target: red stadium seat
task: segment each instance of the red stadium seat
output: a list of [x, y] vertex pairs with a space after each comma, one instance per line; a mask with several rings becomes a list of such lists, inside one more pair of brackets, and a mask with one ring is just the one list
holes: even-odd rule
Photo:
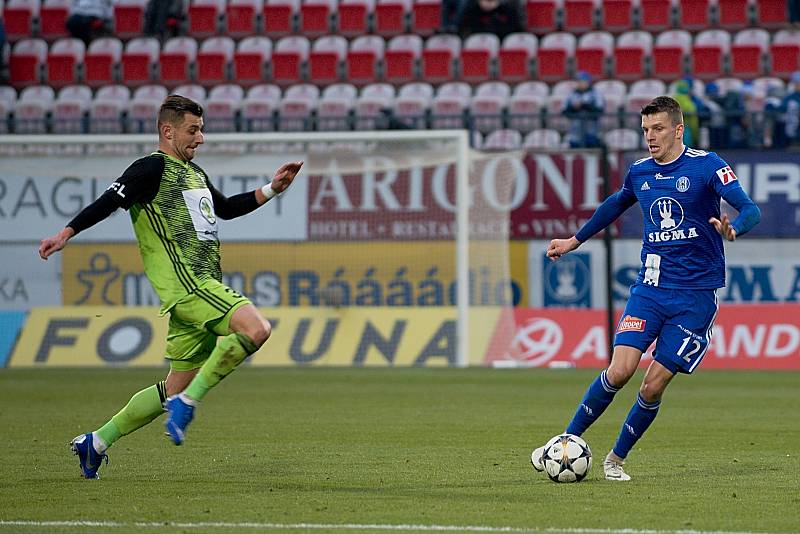
[[207, 93], [205, 88], [197, 84], [188, 83], [177, 87], [171, 92], [184, 96], [193, 100], [204, 106], [207, 98]]
[[305, 0], [300, 7], [300, 33], [307, 37], [314, 37], [327, 35], [332, 32], [332, 17], [336, 10], [336, 0]]
[[634, 0], [604, 0], [601, 5], [601, 28], [612, 33], [617, 33], [632, 30], [634, 26], [633, 13]]
[[726, 30], [716, 29], [702, 31], [696, 36], [692, 50], [692, 72], [695, 77], [704, 80], [709, 80], [723, 76], [725, 67], [726, 58], [730, 52], [731, 40], [731, 36]]
[[78, 83], [78, 67], [83, 64], [85, 53], [85, 44], [80, 39], [72, 38], [62, 38], [57, 41], [51, 46], [47, 61], [47, 79], [48, 85], [58, 88]]
[[302, 81], [304, 77], [304, 69], [310, 53], [311, 46], [309, 40], [303, 36], [288, 36], [280, 39], [276, 42], [273, 50], [271, 63], [272, 69], [272, 80], [280, 85], [290, 85]]
[[347, 37], [356, 37], [364, 34], [369, 33], [369, 22], [374, 11], [375, 0], [340, 0], [337, 11], [338, 19], [338, 23], [337, 34]]
[[190, 70], [196, 60], [198, 47], [196, 40], [191, 37], [181, 36], [170, 38], [164, 44], [159, 59], [159, 81], [165, 85], [172, 86], [186, 83], [191, 79]]
[[119, 65], [122, 57], [123, 46], [122, 41], [114, 37], [104, 37], [93, 40], [90, 44], [84, 59], [84, 83], [93, 88], [116, 83], [116, 69]]
[[442, 16], [441, 9], [441, 0], [415, 0], [412, 6], [411, 23], [410, 28], [413, 33], [425, 36], [431, 35], [438, 31], [441, 25]]
[[220, 21], [225, 9], [226, 0], [193, 0], [188, 8], [187, 17], [188, 34], [196, 38], [201, 38], [211, 36], [218, 33]]
[[759, 27], [770, 29], [779, 29], [784, 27], [788, 19], [788, 12], [786, 0], [759, 0], [755, 3], [756, 17], [755, 25]]
[[383, 110], [391, 110], [395, 97], [395, 90], [393, 85], [385, 83], [377, 83], [365, 86], [362, 90], [355, 103], [354, 110], [354, 128], [357, 130], [370, 130], [381, 129], [385, 127], [387, 123], [387, 118]]
[[691, 46], [692, 39], [690, 34], [684, 30], [670, 30], [657, 35], [653, 52], [653, 62], [652, 75], [666, 80], [672, 80], [680, 78], [684, 76], [686, 72], [685, 66]]
[[697, 31], [706, 29], [711, 26], [710, 15], [710, 0], [680, 0], [678, 12], [678, 25], [681, 29]]
[[258, 32], [257, 19], [263, 15], [264, 0], [230, 0], [225, 9], [225, 26], [227, 35], [234, 38], [239, 38], [254, 35]]
[[235, 48], [235, 42], [229, 37], [218, 36], [207, 39], [201, 44], [196, 60], [196, 78], [199, 83], [206, 86], [224, 83], [228, 78], [228, 68], [233, 59]]
[[162, 102], [168, 96], [168, 92], [165, 87], [158, 85], [148, 85], [137, 88], [134, 92], [128, 108], [128, 131], [131, 133], [149, 133], [156, 130], [157, 124], [157, 115]]
[[281, 91], [278, 86], [270, 84], [259, 84], [250, 88], [242, 104], [241, 112], [242, 122], [242, 129], [249, 132], [262, 131], [271, 131], [275, 129], [275, 125], [274, 116], [278, 108], [281, 98]]
[[9, 68], [11, 81], [11, 85], [15, 87], [24, 87], [38, 85], [42, 80], [42, 68], [46, 60], [48, 47], [46, 42], [41, 39], [28, 38], [16, 42], [13, 47], [11, 52]]
[[569, 77], [569, 64], [575, 53], [577, 39], [573, 34], [566, 32], [554, 32], [546, 35], [540, 40], [538, 58], [538, 75], [542, 80], [549, 81], [556, 81]]
[[356, 38], [350, 43], [350, 47], [346, 58], [346, 79], [351, 83], [357, 85], [367, 84], [376, 82], [379, 74], [378, 67], [383, 61], [385, 50], [385, 42], [382, 37], [375, 35], [364, 35]]
[[523, 139], [521, 133], [514, 129], [501, 129], [490, 132], [484, 140], [482, 147], [483, 150], [516, 150], [521, 148]]
[[614, 48], [614, 39], [611, 33], [604, 31], [597, 31], [584, 34], [579, 38], [575, 54], [575, 68], [579, 71], [585, 71], [591, 74], [593, 78], [604, 78], [607, 74], [607, 66], [613, 54]]
[[558, 10], [560, 3], [556, 0], [527, 0], [525, 4], [527, 25], [528, 31], [541, 35], [556, 31], [558, 27]]
[[407, 20], [410, 16], [412, 3], [411, 0], [377, 0], [374, 15], [374, 30], [376, 34], [386, 37], [390, 37], [403, 34], [408, 31]]
[[90, 105], [89, 118], [89, 129], [90, 133], [99, 133], [114, 134], [123, 133], [124, 129], [123, 114], [128, 109], [130, 98], [130, 91], [127, 87], [120, 85], [113, 85], [100, 88], [94, 98]]
[[15, 124], [16, 127], [15, 132], [21, 134], [46, 133], [47, 129], [47, 115], [51, 112], [54, 105], [55, 97], [55, 92], [50, 86], [31, 86], [22, 90], [17, 101], [14, 106]]
[[264, 32], [273, 38], [284, 36], [294, 33], [298, 16], [300, 11], [300, 0], [267, 0], [264, 6], [263, 20], [264, 22]]
[[422, 78], [430, 83], [436, 83], [445, 82], [454, 79], [455, 75], [454, 63], [460, 53], [461, 47], [461, 38], [455, 35], [449, 35], [443, 34], [432, 36], [426, 41], [422, 56]]
[[718, 24], [721, 27], [730, 30], [741, 29], [750, 26], [750, 21], [749, 12], [750, 4], [749, 0], [717, 0]]
[[114, 4], [114, 35], [119, 38], [125, 40], [142, 36], [144, 16], [145, 11], [148, 0], [117, 0]]
[[299, 84], [291, 86], [287, 89], [278, 107], [278, 130], [283, 131], [307, 131], [312, 129], [312, 116], [317, 107], [319, 100], [319, 90], [315, 85], [307, 84]]
[[599, 0], [564, 0], [563, 30], [575, 34], [579, 34], [593, 30], [595, 27], [595, 21], [596, 11], [599, 6]]
[[384, 77], [387, 82], [398, 84], [412, 81], [417, 78], [417, 74], [418, 62], [422, 55], [423, 43], [422, 38], [418, 35], [409, 34], [394, 37], [389, 40], [384, 58]]
[[646, 71], [647, 58], [651, 57], [653, 46], [653, 38], [651, 32], [639, 31], [631, 31], [622, 34], [618, 37], [614, 51], [614, 61], [613, 76], [618, 79], [628, 81], [633, 81], [645, 77]]
[[528, 33], [514, 33], [506, 36], [503, 40], [498, 56], [498, 78], [510, 82], [516, 82], [529, 79], [533, 70], [531, 67], [532, 60], [536, 57], [538, 45], [538, 40], [535, 35]]
[[765, 55], [768, 51], [770, 38], [769, 34], [765, 29], [752, 28], [739, 31], [734, 37], [731, 49], [731, 71], [732, 75], [742, 78], [754, 78], [760, 76], [763, 71], [763, 60]]
[[508, 127], [526, 133], [541, 127], [541, 113], [544, 103], [549, 96], [549, 90], [547, 85], [539, 81], [529, 81], [516, 85], [508, 103]]
[[70, 85], [61, 89], [54, 103], [52, 111], [52, 123], [53, 133], [64, 134], [77, 134], [84, 133], [84, 116], [88, 113], [92, 98], [92, 94], [91, 90], [88, 86], [80, 85]]
[[244, 86], [249, 86], [262, 83], [265, 78], [265, 70], [267, 63], [271, 60], [272, 50], [272, 42], [269, 38], [261, 36], [251, 36], [243, 39], [238, 43], [237, 48], [233, 58], [233, 80]]
[[489, 80], [493, 74], [493, 65], [497, 58], [500, 46], [500, 40], [496, 35], [487, 33], [478, 33], [469, 36], [464, 41], [460, 56], [460, 73], [459, 78], [470, 83], [475, 83]]
[[656, 32], [667, 30], [672, 27], [672, 20], [677, 0], [641, 0], [640, 5], [640, 26], [643, 31]]
[[149, 84], [152, 79], [153, 70], [159, 56], [160, 48], [158, 40], [153, 37], [139, 37], [133, 39], [126, 44], [121, 61], [121, 82], [126, 85], [132, 87]]
[[430, 84], [423, 82], [415, 82], [404, 85], [400, 89], [397, 97], [393, 103], [393, 109], [395, 118], [400, 122], [408, 127], [422, 129], [426, 129], [426, 116], [430, 103], [434, 96], [434, 90]]
[[313, 44], [308, 59], [308, 64], [309, 80], [313, 83], [325, 85], [339, 81], [341, 77], [341, 71], [345, 57], [346, 57], [348, 44], [345, 38], [339, 35], [328, 35], [318, 38]]
[[793, 72], [800, 70], [800, 30], [789, 30], [785, 29], [775, 32], [769, 50], [769, 55], [771, 59], [771, 64], [769, 71], [772, 75], [788, 80]]
[[317, 129], [321, 131], [342, 131], [351, 129], [350, 120], [350, 115], [355, 105], [357, 97], [357, 89], [352, 84], [344, 83], [329, 85], [324, 89], [317, 108]]
[[473, 121], [474, 127], [480, 132], [485, 133], [503, 128], [503, 115], [508, 103], [511, 93], [510, 87], [504, 82], [486, 82], [477, 87], [474, 95], [469, 102], [469, 111]]
[[204, 109], [205, 111], [204, 115], [205, 125], [209, 132], [235, 132], [237, 129], [237, 115], [245, 96], [243, 88], [237, 84], [222, 84], [217, 86], [210, 90]]
[[26, 38], [30, 38], [33, 34], [33, 23], [35, 19], [39, 17], [40, 8], [40, 4], [39, 0], [8, 0], [2, 13], [6, 36], [9, 42], [13, 43], [18, 40]]
[[68, 36], [69, 34], [66, 28], [66, 22], [68, 15], [71, 0], [45, 0], [45, 4], [40, 7], [39, 22], [39, 35], [46, 40], [50, 41]]
[[532, 131], [526, 135], [523, 141], [523, 147], [534, 149], [547, 149], [551, 150], [561, 148], [562, 145], [560, 132], [552, 129], [541, 129], [541, 128]]

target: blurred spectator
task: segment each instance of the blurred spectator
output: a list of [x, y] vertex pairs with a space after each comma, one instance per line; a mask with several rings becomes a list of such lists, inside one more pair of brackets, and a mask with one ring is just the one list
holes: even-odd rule
[[683, 113], [685, 126], [683, 139], [684, 145], [692, 147], [697, 147], [699, 142], [699, 120], [697, 106], [691, 94], [691, 87], [686, 79], [677, 82], [675, 86], [676, 94], [672, 96], [680, 105]]
[[727, 144], [727, 136], [726, 121], [724, 111], [719, 102], [722, 100], [717, 84], [713, 82], [709, 82], [706, 86], [706, 98], [705, 103], [709, 110], [708, 117], [708, 122], [709, 140], [708, 144], [709, 148], [714, 149], [724, 148]]
[[784, 115], [786, 140], [788, 145], [795, 146], [800, 145], [800, 70], [792, 74], [790, 81], [790, 87], [783, 99], [781, 109]]
[[455, 22], [459, 33], [464, 37], [474, 33], [493, 33], [502, 39], [510, 33], [521, 32], [525, 30], [524, 16], [520, 0], [463, 0]]
[[113, 9], [112, 0], [73, 0], [66, 22], [66, 28], [72, 36], [81, 39], [87, 44], [96, 37], [107, 35], [111, 31], [113, 16]]
[[729, 89], [722, 99], [722, 106], [726, 117], [727, 133], [727, 142], [725, 148], [738, 149], [747, 148], [748, 144], [748, 128], [749, 124], [747, 119], [746, 102], [744, 92], [734, 89]]
[[451, 33], [453, 34], [458, 33], [458, 21], [457, 19], [463, 0], [442, 0], [442, 31], [445, 33]]
[[797, 27], [800, 23], [800, 0], [788, 0], [789, 21], [793, 26]]
[[11, 80], [8, 71], [7, 73], [6, 38], [3, 16], [2, 18], [2, 12], [0, 12], [0, 83], [7, 83]]
[[149, 0], [145, 10], [144, 21], [144, 31], [145, 35], [154, 36], [162, 40], [179, 34], [182, 21], [185, 17], [185, 8], [183, 0]]
[[591, 75], [587, 72], [581, 71], [576, 74], [576, 87], [566, 100], [562, 111], [565, 116], [571, 120], [568, 140], [571, 148], [594, 147], [600, 146], [599, 127], [599, 120], [604, 110], [604, 100], [598, 91], [593, 87]]
[[776, 85], [772, 85], [767, 88], [766, 97], [764, 103], [764, 146], [767, 148], [785, 148], [787, 144], [784, 118], [781, 110], [782, 106], [783, 93], [781, 87]]

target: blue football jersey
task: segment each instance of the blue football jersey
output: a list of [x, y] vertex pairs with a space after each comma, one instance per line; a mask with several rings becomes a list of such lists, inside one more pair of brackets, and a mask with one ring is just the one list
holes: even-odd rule
[[644, 226], [641, 259], [642, 263], [637, 282], [671, 289], [715, 289], [725, 286], [725, 261], [722, 237], [708, 221], [711, 217], [720, 218], [720, 198], [727, 198], [733, 190], [741, 190], [741, 186], [729, 165], [715, 153], [686, 147], [680, 157], [668, 164], [659, 164], [651, 157], [638, 160], [631, 165], [620, 193], [627, 202], [633, 203], [633, 196], [639, 203], [643, 212]]

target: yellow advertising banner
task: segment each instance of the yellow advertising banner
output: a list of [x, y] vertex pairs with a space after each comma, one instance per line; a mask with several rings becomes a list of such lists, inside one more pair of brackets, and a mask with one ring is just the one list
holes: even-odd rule
[[[372, 241], [350, 242], [228, 243], [222, 245], [224, 282], [250, 298], [257, 307], [343, 306], [434, 307], [455, 305], [455, 250], [453, 241], [427, 241]], [[134, 243], [73, 243], [62, 252], [63, 305], [147, 306], [158, 305], [158, 299], [146, 278], [137, 247]], [[528, 257], [526, 242], [509, 242], [508, 249], [492, 241], [472, 241], [470, 245], [470, 292], [473, 304], [479, 306], [526, 306], [528, 302]], [[505, 267], [510, 266], [510, 279]], [[497, 257], [500, 252], [508, 257]]]
[[[447, 366], [456, 364], [456, 309], [451, 307], [412, 308], [408, 307], [281, 307], [261, 310], [274, 327], [270, 341], [248, 360], [249, 365], [388, 366]], [[111, 307], [77, 306], [58, 308], [37, 308], [32, 310], [8, 363], [9, 367], [63, 366], [152, 366], [165, 365], [164, 355], [168, 318], [158, 316], [158, 307]], [[470, 365], [482, 365], [500, 314], [500, 307], [471, 308], [470, 317]]]

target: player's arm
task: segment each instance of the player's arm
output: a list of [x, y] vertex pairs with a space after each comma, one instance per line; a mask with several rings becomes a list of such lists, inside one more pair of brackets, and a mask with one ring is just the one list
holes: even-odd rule
[[111, 184], [101, 196], [78, 213], [63, 229], [53, 236], [43, 239], [40, 244], [39, 251], [40, 257], [45, 260], [54, 253], [64, 248], [69, 240], [82, 231], [91, 227], [105, 219], [119, 208], [129, 209], [134, 203], [151, 201], [157, 193], [164, 166], [163, 158], [151, 156], [137, 160], [121, 176]]
[[713, 217], [708, 220], [727, 241], [733, 241], [753, 228], [760, 221], [761, 213], [758, 207], [741, 186], [731, 168], [724, 161], [720, 160], [723, 166], [715, 171], [711, 179], [714, 188], [722, 198], [738, 211], [738, 215], [732, 222], [725, 213], [718, 219]]
[[584, 242], [600, 231], [604, 229], [612, 223], [631, 206], [637, 201], [630, 185], [630, 180], [628, 176], [623, 187], [600, 204], [592, 216], [579, 230], [574, 236], [566, 239], [555, 239], [551, 241], [547, 251], [547, 256], [554, 260], [576, 249]]
[[207, 179], [207, 183], [212, 195], [216, 215], [225, 220], [231, 219], [245, 215], [253, 211], [287, 189], [298, 173], [303, 163], [302, 161], [285, 163], [276, 171], [271, 182], [256, 190], [227, 197], [217, 190]]

